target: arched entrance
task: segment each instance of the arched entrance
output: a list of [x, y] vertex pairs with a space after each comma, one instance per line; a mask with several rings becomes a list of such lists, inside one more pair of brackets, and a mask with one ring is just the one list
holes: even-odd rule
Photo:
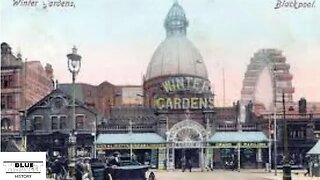
[[167, 167], [170, 168], [181, 168], [181, 161], [184, 157], [186, 161], [191, 161], [193, 167], [202, 167], [204, 160], [204, 149], [205, 142], [207, 138], [207, 133], [203, 126], [197, 122], [192, 120], [187, 119], [176, 124], [169, 130], [167, 140], [169, 142], [168, 157], [169, 161]]

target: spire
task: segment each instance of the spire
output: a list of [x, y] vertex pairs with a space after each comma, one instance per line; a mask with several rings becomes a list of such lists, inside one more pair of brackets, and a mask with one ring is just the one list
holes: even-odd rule
[[186, 35], [186, 31], [188, 24], [188, 22], [186, 18], [185, 13], [182, 7], [178, 4], [177, 0], [175, 0], [166, 17], [164, 25], [165, 29], [166, 29], [167, 37], [170, 37], [176, 35], [181, 35], [185, 36]]

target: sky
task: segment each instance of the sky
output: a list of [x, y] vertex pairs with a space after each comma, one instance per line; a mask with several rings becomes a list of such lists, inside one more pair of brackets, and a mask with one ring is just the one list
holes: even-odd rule
[[[76, 81], [97, 85], [106, 80], [117, 85], [142, 85], [142, 77], [146, 72], [148, 64], [156, 48], [165, 38], [164, 19], [174, 1], [170, 0], [73, 0], [75, 7], [48, 7], [44, 9], [42, 5], [50, 0], [39, 0], [39, 6], [32, 7], [13, 6], [13, 0], [1, 0], [0, 5], [1, 11], [0, 40], [10, 44], [14, 53], [21, 52], [23, 57], [29, 60], [40, 60], [44, 66], [47, 62], [53, 65], [55, 78], [62, 83], [71, 82], [71, 75], [67, 68], [67, 61], [66, 54], [70, 53], [73, 45], [78, 46], [78, 52], [82, 57], [82, 66]], [[294, 75], [293, 84], [295, 88], [294, 101], [304, 96], [309, 101], [320, 101], [320, 0], [315, 0], [315, 7], [302, 9], [286, 8], [274, 9], [278, 0], [178, 0], [179, 4], [184, 8], [189, 24], [187, 31], [187, 36], [199, 50], [202, 55], [208, 71], [209, 79], [213, 85], [217, 101], [222, 101], [223, 93], [223, 68], [225, 73], [225, 95], [228, 103], [240, 99], [240, 93], [245, 72], [253, 54], [262, 48], [274, 48], [282, 50], [284, 55], [291, 67], [290, 72]]]

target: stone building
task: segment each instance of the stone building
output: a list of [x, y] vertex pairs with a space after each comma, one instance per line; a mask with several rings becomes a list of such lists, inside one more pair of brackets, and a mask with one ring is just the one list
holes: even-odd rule
[[13, 54], [10, 46], [6, 43], [2, 43], [1, 46], [1, 137], [2, 143], [1, 150], [4, 150], [9, 137], [15, 137], [16, 140], [20, 140], [20, 124], [19, 122], [21, 114], [20, 115], [21, 111], [25, 111], [30, 106], [38, 101], [52, 90], [52, 85], [53, 71], [52, 67], [48, 63], [44, 68], [39, 61], [22, 61], [22, 57], [20, 53], [16, 55]]
[[[213, 160], [223, 165], [226, 160], [223, 155], [227, 154], [227, 158], [231, 157], [235, 151], [224, 153], [225, 149], [243, 149], [251, 148], [250, 160], [254, 162], [259, 161], [261, 164], [261, 149], [266, 147], [267, 137], [261, 132], [239, 132], [239, 110], [238, 106], [223, 108], [214, 108], [214, 97], [204, 61], [199, 51], [187, 37], [187, 28], [189, 24], [183, 9], [176, 1], [170, 9], [165, 19], [164, 25], [166, 32], [166, 37], [156, 49], [149, 63], [143, 82], [143, 106], [128, 107], [120, 106], [111, 109], [111, 117], [103, 124], [98, 129], [100, 133], [97, 140], [97, 148], [99, 152], [108, 155], [115, 151], [137, 156], [141, 163], [151, 163], [152, 167], [171, 169], [182, 167], [181, 160], [185, 159], [192, 162], [193, 167], [203, 168], [213, 164]], [[248, 125], [243, 122], [242, 129], [251, 130], [257, 130], [255, 125]], [[234, 131], [226, 132], [227, 140], [220, 131]], [[236, 139], [238, 135], [243, 138]]]
[[95, 143], [96, 132], [97, 114], [80, 101], [76, 99], [75, 104], [75, 117], [73, 117], [73, 108], [72, 97], [58, 88], [54, 90], [35, 104], [29, 108], [28, 107], [26, 118], [21, 120], [22, 127], [26, 130], [27, 140], [27, 151], [41, 151], [48, 152], [50, 156], [60, 155], [65, 157], [68, 153], [68, 141], [70, 133], [74, 130], [77, 138], [76, 144], [77, 154], [79, 156], [83, 156], [88, 157], [92, 156], [95, 151], [94, 141]]
[[143, 83], [144, 99], [144, 106], [155, 109], [159, 117], [159, 123], [158, 127], [160, 135], [169, 141], [170, 147], [167, 153], [167, 168], [181, 168], [180, 160], [184, 157], [193, 161], [193, 167], [201, 167], [205, 160], [204, 154], [210, 154], [204, 148], [211, 132], [214, 108], [214, 101], [206, 66], [204, 61], [199, 51], [187, 37], [187, 28], [189, 24], [183, 9], [176, 1], [170, 9], [165, 19], [164, 25], [166, 32], [166, 37], [156, 49], [149, 63]]
[[[121, 105], [142, 105], [142, 87], [138, 85], [115, 85], [105, 81], [98, 85], [94, 85], [83, 83], [75, 83], [75, 94], [77, 99], [85, 103], [89, 108], [93, 108], [102, 117], [109, 118], [112, 108], [113, 107]], [[72, 84], [58, 84], [59, 88], [68, 94], [72, 94], [73, 88]]]
[[[257, 128], [263, 131], [272, 140], [274, 140], [275, 133], [277, 136], [277, 155], [278, 165], [282, 165], [283, 161], [284, 151], [284, 117], [287, 122], [288, 135], [288, 147], [289, 159], [293, 167], [298, 168], [302, 168], [305, 163], [305, 157], [306, 153], [310, 150], [319, 138], [320, 126], [320, 115], [319, 106], [315, 103], [310, 103], [309, 108], [306, 107], [305, 110], [301, 111], [302, 107], [299, 107], [298, 103], [293, 103], [293, 106], [289, 106], [285, 107], [285, 116], [283, 110], [277, 112], [275, 117], [273, 113], [267, 112], [263, 113], [256, 116], [252, 119], [252, 123], [256, 124]], [[277, 121], [277, 129], [276, 134], [274, 130], [275, 128], [274, 120], [274, 116]], [[274, 151], [272, 150], [272, 157], [274, 157]], [[271, 145], [273, 150], [274, 146], [274, 142]]]

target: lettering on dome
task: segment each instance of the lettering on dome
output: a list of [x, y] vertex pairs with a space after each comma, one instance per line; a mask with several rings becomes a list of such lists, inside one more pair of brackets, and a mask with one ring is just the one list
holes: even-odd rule
[[154, 101], [154, 107], [158, 109], [214, 109], [214, 99], [211, 92], [210, 81], [201, 78], [184, 76], [185, 77], [173, 77], [166, 80], [161, 85], [166, 95], [161, 95], [160, 97], [156, 97]]
[[193, 93], [201, 94], [206, 93], [210, 93], [210, 89], [211, 89], [210, 85], [210, 81], [195, 77], [172, 77], [162, 83], [162, 86], [164, 90], [168, 93], [173, 93], [181, 91], [187, 91]]

